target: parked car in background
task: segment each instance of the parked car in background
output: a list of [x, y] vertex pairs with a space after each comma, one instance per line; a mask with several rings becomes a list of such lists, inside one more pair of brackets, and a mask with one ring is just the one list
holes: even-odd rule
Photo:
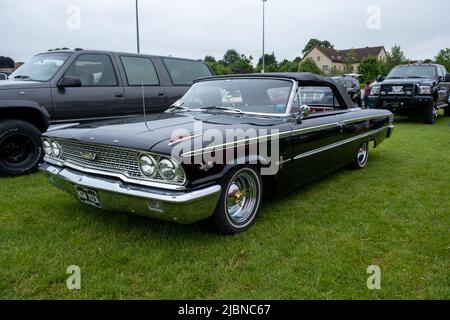
[[0, 175], [20, 175], [36, 169], [43, 153], [40, 140], [41, 133], [46, 131], [50, 124], [80, 123], [95, 120], [124, 118], [143, 113], [143, 94], [145, 98], [146, 113], [152, 113], [164, 111], [187, 91], [195, 79], [212, 75], [212, 71], [207, 64], [201, 61], [168, 57], [76, 49], [51, 51], [37, 55], [13, 73], [8, 80], [0, 82]]
[[362, 105], [362, 101], [360, 84], [357, 78], [352, 76], [336, 76], [338, 77], [333, 77], [333, 81], [334, 80], [341, 84], [346, 88], [349, 95], [353, 102], [354, 101], [360, 108]]
[[248, 229], [254, 222], [260, 211], [264, 194], [277, 193], [285, 194], [349, 164], [358, 169], [363, 169], [368, 163], [370, 141], [377, 147], [393, 133], [393, 114], [386, 110], [363, 110], [355, 106], [342, 86], [337, 86], [333, 80], [308, 73], [263, 74], [213, 77], [197, 81], [176, 105], [164, 113], [124, 120], [103, 121], [45, 133], [43, 139], [45, 162], [41, 167], [51, 183], [76, 197], [82, 202], [98, 208], [139, 214], [163, 220], [186, 224], [209, 219], [221, 234], [235, 234]]
[[450, 92], [450, 75], [444, 66], [436, 64], [409, 64], [395, 67], [383, 81], [374, 85], [371, 92], [369, 99], [373, 107], [391, 110], [394, 114], [418, 117], [426, 124], [434, 124], [438, 116], [438, 110], [442, 108], [446, 116], [450, 116], [450, 107], [448, 103]]

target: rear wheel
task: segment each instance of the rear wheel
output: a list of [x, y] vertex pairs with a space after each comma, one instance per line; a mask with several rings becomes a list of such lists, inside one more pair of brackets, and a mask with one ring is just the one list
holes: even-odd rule
[[40, 139], [41, 132], [34, 126], [27, 122], [19, 120], [4, 120], [0, 122], [0, 176], [15, 176], [24, 174], [35, 171], [37, 169], [43, 154]]
[[355, 158], [352, 164], [353, 168], [358, 170], [363, 169], [365, 168], [368, 162], [369, 156], [369, 142], [364, 142], [361, 146], [355, 156]]
[[256, 168], [250, 167], [243, 167], [234, 170], [229, 173], [222, 184], [222, 193], [218, 205], [212, 218], [213, 225], [221, 233], [230, 235], [239, 233], [248, 229], [254, 222], [259, 214], [262, 200], [262, 180]]
[[434, 102], [427, 106], [424, 110], [423, 118], [423, 122], [426, 124], [435, 124], [437, 120], [438, 114], [437, 102], [434, 101]]

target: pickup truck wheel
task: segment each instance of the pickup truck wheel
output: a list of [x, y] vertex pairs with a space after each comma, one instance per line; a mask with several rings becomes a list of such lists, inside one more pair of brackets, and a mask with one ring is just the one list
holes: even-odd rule
[[357, 170], [364, 169], [366, 166], [368, 162], [369, 156], [369, 144], [370, 143], [366, 142], [361, 145], [361, 146], [358, 151], [352, 164], [352, 168]]
[[222, 184], [222, 193], [220, 197], [218, 205], [212, 218], [213, 225], [220, 233], [230, 235], [236, 234], [246, 230], [253, 224], [259, 214], [262, 200], [262, 180], [256, 168], [251, 167], [243, 167], [233, 170], [229, 173]]
[[34, 126], [27, 122], [19, 120], [4, 120], [0, 122], [0, 176], [16, 176], [32, 172], [36, 170], [43, 155], [40, 139], [41, 132]]
[[444, 116], [449, 117], [450, 117], [450, 104], [445, 108], [444, 109]]
[[424, 123], [427, 124], [435, 124], [437, 120], [438, 114], [437, 102], [434, 102], [432, 103], [424, 109], [423, 120]]

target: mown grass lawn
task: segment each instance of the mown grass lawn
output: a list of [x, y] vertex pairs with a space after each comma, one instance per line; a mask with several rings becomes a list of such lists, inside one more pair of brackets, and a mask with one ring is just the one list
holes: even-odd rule
[[[235, 237], [225, 237], [210, 233], [204, 225], [180, 226], [126, 214], [103, 212], [84, 206], [71, 197], [51, 187], [42, 174], [0, 180], [0, 299], [83, 299], [92, 298], [111, 299], [398, 299], [450, 299], [450, 118], [440, 117], [437, 126], [427, 126], [402, 118], [398, 119], [394, 137], [372, 152], [367, 169], [362, 171], [343, 170], [308, 187], [286, 196], [266, 201], [262, 216], [250, 231]], [[80, 265], [82, 274], [82, 290], [70, 292], [66, 286], [66, 268], [71, 265]], [[381, 290], [369, 291], [366, 286], [368, 265], [379, 265], [382, 272]]]

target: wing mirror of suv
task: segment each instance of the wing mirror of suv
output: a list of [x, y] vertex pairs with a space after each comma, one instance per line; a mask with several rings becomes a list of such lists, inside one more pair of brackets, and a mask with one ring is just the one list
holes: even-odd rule
[[384, 78], [380, 75], [376, 77], [376, 81], [379, 82], [383, 82], [384, 80]]
[[445, 77], [445, 82], [450, 82], [450, 73], [447, 73]]
[[305, 105], [303, 105], [300, 107], [299, 116], [297, 118], [297, 123], [300, 124], [301, 124], [304, 118], [309, 116], [311, 114], [311, 110], [309, 106]]
[[82, 85], [80, 78], [71, 76], [65, 76], [58, 82], [57, 86], [61, 88], [70, 87], [81, 87]]

